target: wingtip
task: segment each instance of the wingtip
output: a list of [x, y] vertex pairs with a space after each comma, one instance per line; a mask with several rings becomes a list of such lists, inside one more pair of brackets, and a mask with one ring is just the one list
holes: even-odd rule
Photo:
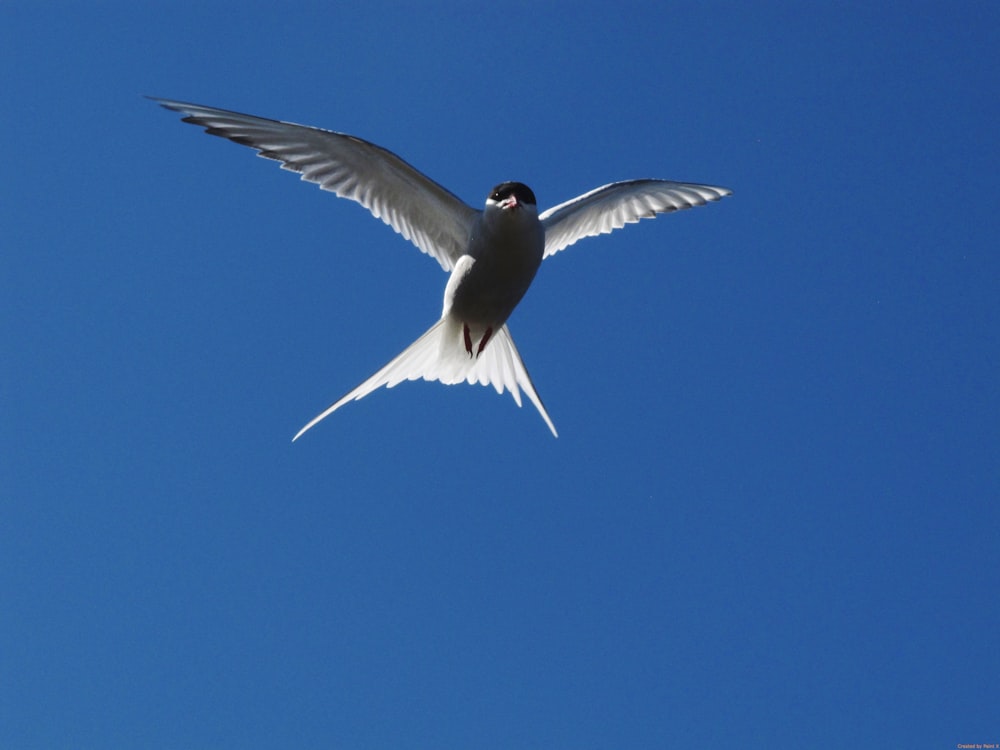
[[715, 185], [697, 185], [694, 187], [703, 188], [708, 192], [708, 196], [702, 195], [709, 201], [718, 201], [733, 194], [733, 190], [727, 187]]
[[183, 102], [144, 94], [142, 96], [147, 99], [170, 111], [176, 112], [184, 114], [187, 107], [197, 106]]
[[142, 96], [146, 99], [169, 111], [183, 113], [183, 105], [179, 102], [154, 96], [143, 94]]

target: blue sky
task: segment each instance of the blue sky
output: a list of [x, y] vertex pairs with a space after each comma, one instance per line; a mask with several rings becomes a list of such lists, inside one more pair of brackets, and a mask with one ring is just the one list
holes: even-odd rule
[[[0, 301], [0, 745], [6, 748], [375, 748], [950, 747], [1000, 741], [1000, 505], [1000, 236], [997, 209], [1000, 11], [994, 3], [915, 3], [889, 11], [858, 3], [577, 4], [573, 12], [531, 4], [335, 4], [208, 4], [196, 11], [161, 5], [5, 2], [0, 8], [0, 122], [8, 144], [2, 167]], [[354, 133], [391, 149], [477, 207], [499, 180], [525, 181], [545, 208], [612, 180], [655, 177], [730, 186], [733, 198], [583, 242], [547, 261], [509, 325], [561, 437], [554, 440], [537, 414], [488, 389], [410, 382], [345, 407], [293, 445], [289, 439], [309, 418], [375, 371], [436, 319], [446, 278], [437, 265], [359, 207], [313, 188], [242, 148], [206, 136], [140, 95], [192, 101]]]

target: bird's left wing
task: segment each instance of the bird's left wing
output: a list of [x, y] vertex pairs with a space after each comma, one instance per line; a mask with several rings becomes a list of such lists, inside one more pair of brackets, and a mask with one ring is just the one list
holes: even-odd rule
[[548, 257], [583, 238], [607, 233], [644, 218], [653, 218], [659, 214], [703, 205], [731, 194], [731, 190], [720, 187], [651, 179], [643, 179], [608, 184], [543, 212], [538, 216], [545, 229], [545, 244], [544, 257]]
[[465, 252], [471, 228], [479, 212], [388, 150], [350, 135], [193, 104], [150, 97], [162, 106], [185, 115], [183, 121], [204, 127], [206, 132], [256, 149], [259, 156], [279, 161], [283, 168], [300, 173], [302, 179], [318, 184], [321, 188], [357, 202], [440, 263], [447, 272], [453, 268], [455, 260]]

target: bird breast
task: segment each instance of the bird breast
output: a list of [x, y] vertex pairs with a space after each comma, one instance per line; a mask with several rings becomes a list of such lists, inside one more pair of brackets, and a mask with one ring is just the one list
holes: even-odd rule
[[541, 262], [544, 250], [544, 231], [539, 222], [529, 223], [514, 220], [481, 225], [479, 234], [472, 237], [467, 262], [463, 257], [456, 266], [451, 311], [454, 316], [469, 323], [497, 326], [503, 324], [529, 288]]

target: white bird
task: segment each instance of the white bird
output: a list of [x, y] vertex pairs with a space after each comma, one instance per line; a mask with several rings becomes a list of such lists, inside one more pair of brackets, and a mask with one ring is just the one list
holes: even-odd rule
[[392, 387], [407, 379], [491, 385], [500, 393], [508, 389], [519, 407], [521, 389], [535, 406], [555, 437], [556, 429], [536, 391], [505, 323], [531, 284], [542, 260], [586, 237], [603, 234], [657, 214], [699, 206], [731, 194], [728, 188], [652, 179], [610, 183], [538, 214], [534, 193], [524, 183], [504, 182], [491, 189], [482, 212], [473, 208], [386, 149], [350, 135], [188, 103], [154, 98], [162, 107], [184, 114], [183, 121], [204, 127], [206, 132], [254, 148], [258, 153], [340, 197], [356, 201], [450, 271], [440, 319], [392, 361], [307, 423], [294, 437], [293, 441], [349, 401], [360, 399], [382, 386]]

